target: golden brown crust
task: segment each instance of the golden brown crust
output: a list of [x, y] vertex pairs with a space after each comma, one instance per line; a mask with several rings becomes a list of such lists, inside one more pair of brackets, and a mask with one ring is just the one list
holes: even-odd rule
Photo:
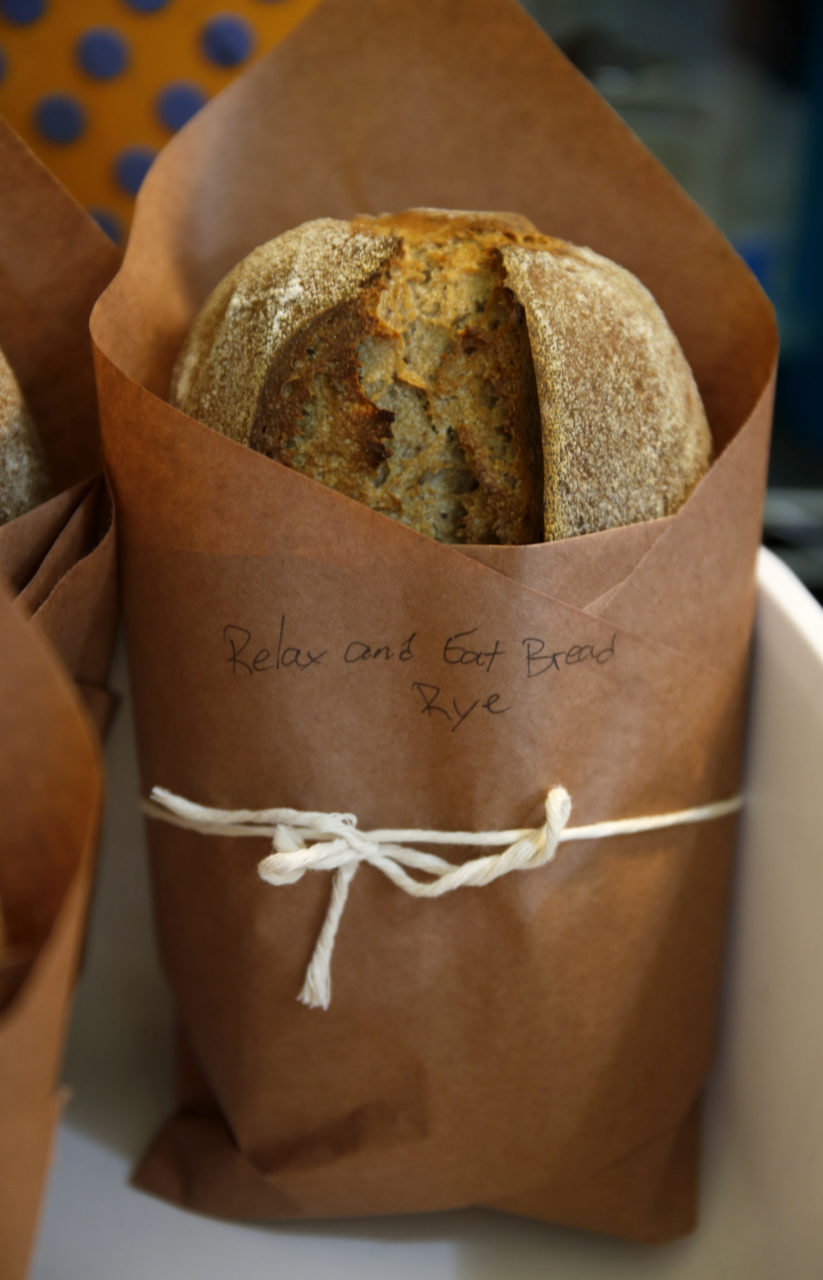
[[360, 286], [382, 265], [395, 247], [390, 239], [352, 233], [347, 224], [323, 218], [296, 228], [253, 250], [213, 291], [199, 314], [176, 363], [172, 381], [172, 401], [193, 416], [241, 443], [248, 443], [261, 390], [276, 354], [305, 323], [312, 321], [341, 302], [355, 297]]
[[561, 538], [661, 517], [676, 512], [708, 467], [712, 440], [693, 375], [675, 337], [654, 298], [632, 274], [590, 250], [555, 242], [550, 251], [528, 252], [515, 247], [502, 251], [508, 282], [525, 307], [535, 365], [542, 423], [546, 475], [544, 517], [546, 539]]
[[699, 395], [679, 346], [652, 297], [630, 273], [591, 252], [541, 234], [519, 215], [413, 210], [400, 214], [303, 224], [252, 253], [219, 285], [196, 320], [176, 365], [171, 400], [200, 420], [354, 498], [444, 541], [516, 543], [563, 537], [668, 514], [679, 506], [709, 464], [710, 438]]
[[50, 490], [36, 429], [25, 402], [22, 392], [6, 359], [0, 350], [0, 525], [33, 508], [50, 496]]

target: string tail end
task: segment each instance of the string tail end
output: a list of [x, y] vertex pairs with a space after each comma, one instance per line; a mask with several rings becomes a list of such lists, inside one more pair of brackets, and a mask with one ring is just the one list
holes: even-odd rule
[[328, 1010], [331, 1002], [331, 977], [329, 969], [317, 971], [312, 964], [308, 971], [302, 988], [298, 997], [299, 1002], [308, 1008]]

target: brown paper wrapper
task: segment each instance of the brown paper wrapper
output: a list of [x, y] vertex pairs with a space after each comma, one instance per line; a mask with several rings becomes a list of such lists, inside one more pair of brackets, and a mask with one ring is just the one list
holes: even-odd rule
[[[92, 315], [105, 452], [118, 511], [129, 644], [144, 788], [160, 785], [209, 806], [354, 811], [362, 826], [484, 830], [539, 825], [547, 786], [562, 781], [574, 798], [573, 824], [675, 810], [734, 795], [738, 787], [746, 671], [776, 350], [773, 316], [758, 286], [721, 237], [516, 5], [505, 0], [328, 1], [287, 42], [233, 85], [164, 151], [143, 186], [125, 264]], [[218, 1215], [270, 1219], [404, 1212], [477, 1204], [644, 1240], [669, 1239], [694, 1225], [699, 1101], [714, 1049], [715, 1006], [735, 828], [730, 818], [699, 826], [563, 846], [554, 864], [430, 901], [413, 900], [367, 866], [354, 879], [333, 956], [333, 1004], [323, 1013], [295, 1002], [329, 900], [328, 874], [271, 889], [255, 873], [267, 842], [198, 836], [155, 821], [149, 827], [159, 941], [182, 1027], [178, 1107], [140, 1167], [139, 1184], [180, 1204]], [[227, 268], [259, 242], [304, 219], [415, 206], [520, 210], [543, 230], [595, 248], [634, 270], [661, 302], [693, 366], [713, 428], [718, 456], [710, 472], [676, 517], [551, 545], [515, 548], [443, 547], [207, 430], [164, 402], [172, 362], [196, 309]]]
[[56, 497], [0, 528], [0, 572], [45, 633], [83, 692], [99, 728], [106, 728], [112, 700], [105, 687], [116, 623], [116, 566], [110, 504], [105, 485], [98, 475], [101, 464], [95, 385], [88, 326], [90, 307], [119, 266], [120, 252], [2, 119], [0, 119], [0, 170], [4, 179], [0, 210], [0, 345], [14, 370], [35, 420]]
[[120, 254], [14, 134], [0, 120], [0, 296], [0, 343], [19, 379], [38, 427], [56, 496], [0, 528], [0, 788], [4, 828], [0, 851], [0, 1280], [18, 1280], [26, 1270], [60, 1102], [54, 1092], [88, 900], [101, 806], [100, 757], [69, 681], [79, 690], [99, 732], [106, 728], [113, 704], [106, 683], [116, 623], [116, 571], [111, 504], [100, 470], [99, 434], [88, 318], [93, 301], [116, 270]]
[[3, 838], [0, 844], [0, 901], [3, 911], [0, 951], [0, 1280], [22, 1280], [30, 1253], [61, 1100], [57, 1090], [59, 1067], [90, 885], [102, 806], [101, 762], [91, 721], [50, 647], [0, 583], [0, 805], [3, 815]]

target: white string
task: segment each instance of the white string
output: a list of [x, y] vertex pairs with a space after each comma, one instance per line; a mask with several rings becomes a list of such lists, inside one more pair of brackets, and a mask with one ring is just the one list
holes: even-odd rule
[[[545, 799], [545, 822], [540, 827], [486, 832], [454, 832], [413, 829], [381, 829], [361, 833], [354, 814], [328, 813], [279, 808], [263, 810], [224, 810], [196, 804], [156, 786], [142, 808], [151, 817], [207, 835], [271, 838], [272, 852], [258, 863], [258, 875], [271, 886], [294, 884], [308, 871], [334, 872], [329, 906], [298, 999], [310, 1007], [328, 1008], [331, 1000], [331, 958], [351, 882], [360, 864], [369, 863], [405, 892], [415, 897], [434, 898], [462, 887], [485, 885], [510, 872], [535, 869], [552, 861], [561, 842], [634, 834], [685, 824], [715, 820], [741, 809], [741, 796], [675, 812], [607, 821], [571, 828], [567, 825], [572, 805], [567, 791], [560, 785], [550, 788]], [[455, 865], [438, 856], [409, 847], [409, 843], [504, 847], [502, 852], [483, 856]], [[409, 875], [405, 867], [431, 878], [421, 880]]]

